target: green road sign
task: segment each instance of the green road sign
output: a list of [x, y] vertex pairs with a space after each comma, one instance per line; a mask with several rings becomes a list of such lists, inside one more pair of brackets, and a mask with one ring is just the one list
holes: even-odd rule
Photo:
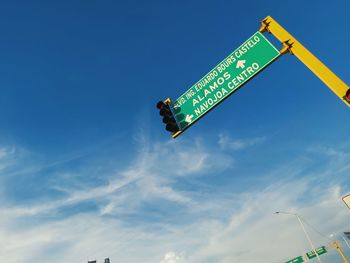
[[257, 32], [234, 51], [213, 69], [181, 96], [172, 104], [172, 110], [175, 114], [177, 122], [181, 131], [187, 128], [234, 92], [254, 76], [278, 57], [281, 53], [259, 32]]
[[303, 263], [304, 261], [304, 260], [302, 256], [298, 256], [300, 257], [297, 257], [286, 262], [287, 263]]
[[[316, 249], [316, 253], [319, 255], [326, 253], [327, 251], [325, 247], [326, 246], [321, 246], [323, 247], [320, 247]], [[316, 256], [316, 255], [314, 251], [309, 251], [311, 252], [306, 253], [306, 255], [308, 258], [309, 259], [315, 258]]]

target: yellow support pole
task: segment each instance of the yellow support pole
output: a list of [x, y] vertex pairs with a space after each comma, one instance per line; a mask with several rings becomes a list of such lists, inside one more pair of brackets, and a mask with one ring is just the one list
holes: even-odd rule
[[347, 93], [350, 87], [344, 82], [316, 57], [307, 49], [290, 34], [270, 16], [268, 16], [262, 21], [262, 25], [259, 31], [262, 32], [269, 32], [273, 34], [284, 46], [289, 52], [293, 54], [302, 62], [319, 78], [343, 101], [346, 105], [350, 107], [350, 99], [346, 97]]
[[346, 257], [342, 251], [339, 245], [339, 241], [336, 241], [332, 243], [334, 247], [338, 252], [341, 256], [343, 260], [344, 263], [349, 263], [348, 259]]

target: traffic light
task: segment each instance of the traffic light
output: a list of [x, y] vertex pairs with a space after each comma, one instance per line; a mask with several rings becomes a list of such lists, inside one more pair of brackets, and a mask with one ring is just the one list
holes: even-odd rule
[[348, 89], [344, 97], [343, 97], [345, 101], [348, 101], [346, 102], [350, 103], [350, 89]]
[[156, 106], [159, 110], [159, 113], [162, 117], [163, 115], [163, 122], [166, 126], [165, 129], [173, 134], [177, 133], [180, 130], [177, 124], [173, 114], [170, 107], [169, 103], [169, 99], [168, 98], [165, 102], [161, 101], [158, 102]]

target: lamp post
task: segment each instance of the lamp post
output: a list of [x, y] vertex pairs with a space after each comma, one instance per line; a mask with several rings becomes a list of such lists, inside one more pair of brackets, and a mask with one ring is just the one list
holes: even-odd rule
[[316, 251], [315, 247], [312, 242], [307, 232], [306, 231], [302, 222], [299, 215], [295, 213], [291, 213], [287, 212], [278, 211], [274, 213], [277, 214], [284, 214], [291, 215], [295, 216], [298, 220], [303, 231], [309, 243], [317, 258], [319, 262], [319, 263], [323, 263], [322, 262], [319, 256]]

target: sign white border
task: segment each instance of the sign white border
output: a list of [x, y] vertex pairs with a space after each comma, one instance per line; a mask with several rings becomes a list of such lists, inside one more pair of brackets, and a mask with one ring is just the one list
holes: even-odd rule
[[342, 197], [342, 199], [349, 209], [350, 209], [350, 194], [347, 195]]

